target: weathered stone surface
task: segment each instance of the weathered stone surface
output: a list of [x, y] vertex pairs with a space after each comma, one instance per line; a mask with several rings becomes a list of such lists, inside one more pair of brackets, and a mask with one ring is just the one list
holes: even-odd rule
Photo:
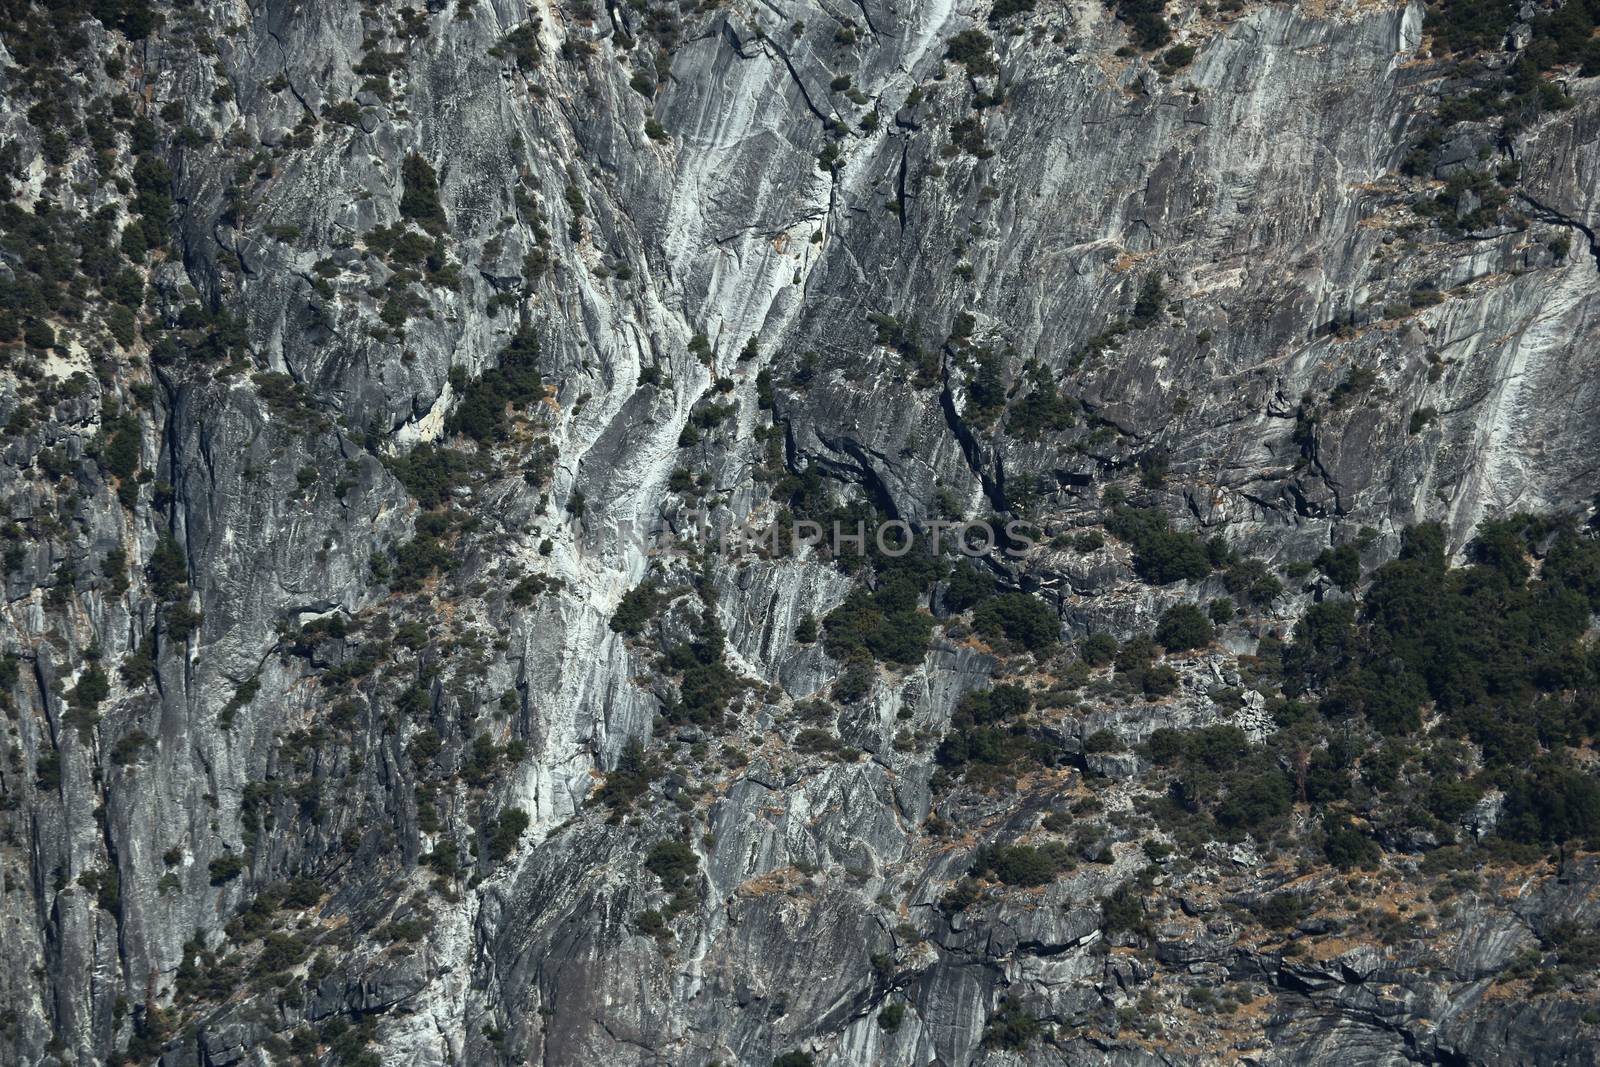
[[[1600, 85], [1574, 78], [1574, 105], [1515, 135], [1529, 226], [1453, 239], [1408, 235], [1395, 184], [1410, 130], [1440, 89], [1426, 62], [1422, 5], [1346, 3], [1170, 11], [1194, 63], [1162, 75], [1099, 2], [1039, 3], [1016, 36], [994, 27], [1000, 75], [971, 79], [943, 53], [991, 7], [943, 0], [700, 6], [658, 68], [637, 6], [456, 1], [415, 12], [428, 34], [363, 45], [403, 4], [162, 5], [169, 22], [128, 53], [150, 101], [183, 103], [208, 138], [173, 153], [181, 253], [151, 268], [152, 301], [172, 313], [193, 299], [238, 316], [248, 341], [247, 374], [128, 364], [128, 381], [153, 389], [140, 460], [171, 501], [126, 512], [94, 459], [85, 463], [70, 611], [46, 604], [61, 546], [33, 545], [7, 570], [4, 645], [21, 653], [0, 914], [0, 1002], [14, 1063], [101, 1064], [129, 1045], [150, 1006], [171, 1005], [187, 941], [226, 944], [225, 926], [269, 885], [314, 870], [328, 893], [284, 928], [328, 933], [335, 974], [317, 981], [297, 962], [298, 1005], [254, 984], [215, 998], [158, 1052], [166, 1065], [290, 1063], [287, 1041], [331, 1018], [376, 1020], [369, 1048], [384, 1064], [764, 1064], [802, 1048], [821, 1064], [1596, 1063], [1600, 1046], [1590, 997], [1508, 997], [1494, 983], [1563, 924], [1600, 921], [1593, 859], [1459, 896], [1447, 924], [1317, 958], [1285, 955], [1218, 903], [1225, 893], [1260, 904], [1289, 878], [1250, 843], [1221, 843], [1155, 894], [1166, 910], [1147, 936], [1101, 934], [1101, 901], [1147, 864], [1135, 837], [1116, 838], [1047, 888], [993, 890], [954, 916], [939, 907], [982, 842], [1024, 833], [1080, 793], [1129, 813], [1152, 731], [1233, 722], [1257, 741], [1272, 721], [1255, 692], [1227, 707], [1211, 691], [1240, 683], [1233, 661], [1330, 590], [1310, 580], [1281, 594], [1263, 631], [1182, 660], [1177, 694], [1063, 709], [1044, 735], [1057, 777], [947, 805], [934, 788], [936, 743], [964, 694], [992, 683], [994, 650], [946, 632], [921, 664], [874, 672], [870, 691], [828, 720], [847, 752], [796, 754], [783, 733], [846, 667], [795, 630], [844, 602], [852, 580], [815, 554], [653, 565], [626, 531], [683, 517], [673, 472], [693, 467], [725, 521], [774, 518], [759, 404], [767, 372], [784, 473], [822, 472], [902, 520], [1003, 510], [1042, 483], [1053, 530], [1093, 523], [1097, 491], [1158, 451], [1170, 460], [1162, 501], [1184, 523], [1272, 563], [1307, 559], [1371, 526], [1367, 562], [1391, 557], [1408, 522], [1442, 519], [1457, 550], [1483, 517], [1588, 505], [1600, 449], [1600, 301], [1591, 231], [1600, 215]], [[386, 461], [447, 437], [445, 422], [522, 326], [538, 337], [554, 466], [546, 484], [511, 467], [450, 499], [477, 523], [451, 570], [412, 599], [375, 577], [370, 560], [416, 537], [418, 508]], [[733, 670], [756, 685], [721, 729], [656, 736], [673, 689], [655, 677], [657, 653], [694, 646], [700, 601], [687, 596], [640, 641], [609, 626], [620, 599], [649, 573], [705, 580]], [[1125, 545], [1078, 552], [1044, 547], [990, 569], [1010, 586], [1042, 590], [1070, 637], [1146, 632], [1168, 605], [1225, 595], [1219, 578], [1159, 589], [1136, 582]], [[417, 284], [402, 343], [374, 336], [394, 269], [355, 248], [374, 227], [401, 221], [402, 166], [415, 153], [435, 169], [460, 286]], [[1037, 441], [988, 432], [967, 369], [942, 342], [964, 312], [1015, 388], [1029, 359], [1066, 381], [1095, 423]], [[135, 688], [115, 676], [99, 725], [80, 736], [63, 700], [91, 646], [109, 666], [137, 651], [160, 611], [143, 571], [167, 533], [185, 550], [199, 629], [154, 647], [156, 682]], [[357, 665], [387, 613], [432, 627], [472, 669], [391, 650], [415, 683], [404, 702], [368, 689], [343, 713], [318, 678]], [[444, 785], [442, 825], [423, 827], [415, 740], [431, 729], [458, 759], [475, 729], [517, 749], [480, 788]], [[20, 476], [47, 444], [83, 458], [103, 415], [84, 399], [4, 448], [12, 520], [55, 512]], [[1141, 994], [1246, 982], [1263, 992], [1229, 1021], [1174, 1013], [1170, 1043], [1137, 1035]], [[643, 820], [612, 819], [593, 794], [636, 740], [672, 761]], [[659, 941], [639, 921], [669, 898], [645, 857], [667, 836], [692, 843], [697, 893]], [[1072, 357], [1127, 312], [1152, 273], [1164, 276], [1170, 313], [1086, 362]], [[984, 1037], [1006, 997], [1056, 1029], [1018, 1052]], [[1295, 434], [1301, 396], [1326, 396], [1358, 366], [1375, 375], [1366, 395]], [[871, 313], [916, 321], [932, 374], [877, 341]], [[253, 372], [281, 373], [302, 387], [319, 424], [308, 429], [267, 399]], [[226, 210], [236, 168], [259, 147], [272, 163], [237, 217]], [[498, 861], [472, 858], [495, 812], [529, 816]], [[1477, 128], [1438, 150], [1438, 178], [1500, 144]], [[461, 845], [471, 866], [447, 893], [417, 861]], [[405, 53], [381, 93], [352, 69], [377, 49]], [[94, 576], [112, 546], [126, 547], [133, 587], [119, 593]], [[722, 397], [739, 410], [685, 445], [691, 412]], [[531, 17], [540, 56], [523, 70], [502, 43]], [[366, 628], [297, 647], [301, 625], [335, 618]], [[952, 149], [951, 125], [975, 118], [992, 156]], [[1382, 310], [1421, 284], [1445, 299], [1400, 319]], [[101, 869], [119, 875], [114, 911], [78, 878]], [[7, 104], [0, 128], [34, 153], [38, 134]], [[529, 573], [564, 583], [520, 604], [507, 595]], [[263, 803], [253, 786], [291, 776], [313, 787]], [[716, 781], [695, 780], [694, 743], [722, 762]], [[112, 746], [136, 729], [151, 743], [121, 764]], [[1338, 874], [1319, 870], [1306, 893], [1344, 896]], [[405, 909], [426, 905], [432, 926], [408, 941]], [[284, 737], [337, 720], [346, 724], [289, 750]], [[1104, 729], [1126, 750], [1085, 753], [1084, 739]], [[200, 51], [183, 11], [213, 27]], [[57, 752], [59, 784], [31, 784]], [[212, 873], [229, 856], [248, 859], [236, 878]], [[1493, 804], [1467, 819], [1487, 834]], [[974, 90], [1006, 99], [974, 111]], [[323, 111], [353, 100], [351, 123]]]

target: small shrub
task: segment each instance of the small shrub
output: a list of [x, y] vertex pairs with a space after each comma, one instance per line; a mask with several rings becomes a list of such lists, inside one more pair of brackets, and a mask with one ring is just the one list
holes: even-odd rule
[[244, 859], [240, 854], [230, 854], [211, 860], [208, 865], [209, 883], [214, 886], [220, 886], [235, 879], [244, 871]]

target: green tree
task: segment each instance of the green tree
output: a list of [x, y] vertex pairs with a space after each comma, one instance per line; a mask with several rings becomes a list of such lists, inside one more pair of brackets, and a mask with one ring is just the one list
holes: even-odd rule
[[1210, 644], [1214, 637], [1214, 628], [1207, 614], [1194, 605], [1185, 603], [1173, 606], [1163, 613], [1154, 635], [1155, 642], [1169, 651], [1196, 649]]
[[974, 629], [988, 638], [1004, 637], [1017, 642], [1034, 651], [1040, 651], [1054, 645], [1059, 636], [1060, 625], [1055, 613], [1049, 606], [1030, 594], [1019, 592], [1012, 592], [995, 597], [983, 603], [974, 616]]
[[400, 216], [415, 221], [430, 233], [441, 234], [447, 229], [448, 223], [440, 199], [436, 172], [424, 158], [414, 152], [407, 156], [402, 165], [402, 194], [399, 206]]

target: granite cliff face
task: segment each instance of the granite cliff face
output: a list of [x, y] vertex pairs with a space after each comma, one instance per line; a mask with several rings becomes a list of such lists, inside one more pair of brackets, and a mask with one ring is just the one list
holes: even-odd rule
[[[953, 3], [320, 3], [5, 5], [0, 95], [7, 189], [3, 493], [7, 510], [0, 1016], [16, 1064], [624, 1064], [1401, 1063], [1595, 1063], [1600, 1034], [1593, 974], [1600, 871], [1578, 832], [1494, 845], [1508, 785], [1476, 733], [1447, 749], [1430, 704], [1393, 767], [1374, 711], [1290, 746], [1303, 699], [1276, 675], [1278, 650], [1313, 607], [1350, 601], [1334, 552], [1367, 578], [1429, 520], [1462, 565], [1481, 522], [1523, 512], [1588, 519], [1600, 448], [1599, 85], [1572, 63], [1536, 75], [1562, 100], [1511, 121], [1459, 105], [1516, 67], [1504, 43], [1448, 61], [1420, 4], [1168, 5], [1159, 44], [1131, 3]], [[841, 637], [862, 589], [891, 589], [892, 572], [819, 550], [646, 553], [638, 533], [837, 517], [1024, 519], [1045, 532], [1028, 551], [983, 560], [981, 597], [923, 575], [910, 610], [927, 637], [910, 656]], [[1164, 816], [1166, 737], [1230, 737], [1222, 796], [1263, 772], [1295, 788], [1267, 815]], [[948, 745], [997, 685], [1028, 690], [1016, 761], [981, 779]], [[1105, 666], [1090, 634], [1135, 646], [1174, 607], [1230, 596], [1212, 638]], [[1421, 768], [1473, 792], [1406, 823], [1378, 798]], [[1210, 561], [1159, 571], [1131, 516], [1160, 516]], [[1055, 616], [1040, 638], [981, 613], [1018, 592]], [[1306, 778], [1353, 733], [1364, 738], [1331, 800]], [[1505, 18], [1524, 49], [1547, 16], [1534, 4]], [[1588, 708], [1587, 681], [1539, 683], [1555, 702]], [[1539, 757], [1570, 748], [1583, 775], [1587, 740], [1539, 735]]]

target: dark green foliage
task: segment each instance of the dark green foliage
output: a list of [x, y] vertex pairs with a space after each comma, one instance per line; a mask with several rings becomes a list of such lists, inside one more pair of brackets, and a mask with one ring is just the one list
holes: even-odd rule
[[1490, 229], [1498, 224], [1500, 213], [1509, 200], [1507, 194], [1491, 174], [1479, 171], [1459, 171], [1452, 174], [1440, 192], [1413, 202], [1412, 209], [1418, 215], [1439, 222], [1447, 232], [1457, 235]]
[[1006, 885], [1035, 886], [1046, 884], [1071, 864], [1069, 849], [1064, 845], [1053, 842], [1040, 847], [1028, 846], [987, 845], [980, 848], [974, 858], [970, 873], [979, 876], [991, 874]]
[[815, 643], [819, 635], [819, 628], [816, 618], [811, 613], [806, 613], [801, 618], [795, 629], [795, 638], [798, 643], [809, 645]]
[[1165, 728], [1155, 730], [1145, 746], [1155, 764], [1177, 768], [1172, 785], [1172, 799], [1183, 809], [1196, 815], [1210, 815], [1224, 837], [1237, 837], [1278, 820], [1289, 811], [1292, 802], [1291, 785], [1284, 772], [1268, 752], [1251, 748], [1243, 731], [1231, 725], [1216, 725], [1184, 734]]
[[1329, 862], [1343, 869], [1355, 867], [1369, 867], [1375, 865], [1380, 855], [1377, 845], [1370, 837], [1356, 829], [1347, 817], [1330, 815], [1325, 821], [1324, 852]]
[[877, 343], [897, 351], [916, 371], [915, 384], [922, 387], [934, 386], [939, 381], [940, 359], [937, 350], [924, 348], [919, 340], [920, 328], [915, 316], [903, 321], [887, 314], [871, 313], [867, 318], [875, 326]]
[[1035, 744], [1023, 730], [1011, 727], [1010, 722], [1028, 711], [1032, 702], [1028, 690], [1012, 685], [1001, 685], [989, 690], [971, 692], [963, 697], [954, 710], [949, 730], [937, 749], [936, 759], [941, 766], [955, 773], [963, 773], [971, 763], [997, 768], [1014, 766], [1034, 754]]
[[853, 653], [846, 666], [845, 670], [834, 684], [832, 692], [834, 699], [843, 704], [853, 704], [867, 697], [871, 693], [876, 674], [874, 663], [870, 656], [861, 652]]
[[53, 791], [59, 788], [62, 779], [61, 768], [61, 759], [57, 752], [52, 751], [41, 754], [37, 761], [35, 771], [35, 783], [37, 788], [42, 791]]
[[1154, 635], [1155, 642], [1169, 651], [1177, 651], [1202, 648], [1209, 644], [1214, 636], [1214, 629], [1208, 615], [1193, 604], [1177, 604], [1164, 612]]
[[416, 526], [418, 536], [395, 547], [393, 566], [379, 553], [372, 557], [373, 576], [376, 580], [388, 582], [395, 591], [414, 591], [422, 587], [422, 583], [437, 573], [450, 571], [457, 563], [456, 556], [444, 542], [453, 525], [451, 515], [444, 512], [431, 512], [419, 516]]
[[899, 1002], [894, 1002], [884, 1007], [879, 1013], [876, 1018], [877, 1025], [887, 1033], [894, 1033], [902, 1026], [906, 1010], [904, 1004]]
[[1008, 997], [1003, 1000], [997, 1013], [989, 1018], [985, 1026], [982, 1041], [983, 1046], [987, 1048], [1021, 1051], [1045, 1033], [1044, 1024], [1035, 1016], [1023, 1009], [1020, 1002]]
[[506, 408], [524, 408], [545, 398], [545, 386], [536, 365], [540, 352], [538, 339], [530, 329], [518, 333], [501, 353], [499, 365], [469, 384], [462, 380], [463, 397], [448, 425], [450, 432], [460, 432], [483, 444], [506, 439], [510, 428]]
[[281, 907], [295, 909], [304, 909], [312, 907], [319, 903], [325, 890], [322, 884], [314, 877], [301, 875], [282, 885]]
[[111, 752], [112, 764], [118, 766], [126, 766], [137, 762], [146, 747], [152, 743], [152, 739], [141, 730], [135, 729], [119, 739], [113, 747]]
[[1428, 6], [1426, 29], [1433, 37], [1436, 49], [1442, 54], [1469, 53], [1497, 50], [1503, 47], [1511, 26], [1514, 10], [1512, 5], [1495, 0], [1443, 0]]
[[1144, 278], [1129, 319], [1130, 325], [1137, 330], [1157, 323], [1165, 307], [1165, 290], [1159, 274], [1153, 272]]
[[1034, 596], [1021, 592], [1011, 592], [986, 600], [974, 614], [974, 627], [980, 634], [992, 639], [1003, 637], [1020, 644], [1032, 651], [1040, 651], [1053, 646], [1059, 637], [1060, 625], [1055, 613], [1050, 607]]
[[120, 667], [120, 673], [125, 683], [132, 689], [141, 688], [154, 678], [156, 669], [152, 639], [147, 633], [140, 641], [136, 648], [125, 657]]
[[1551, 757], [1539, 761], [1532, 769], [1513, 778], [1506, 792], [1506, 810], [1497, 831], [1514, 840], [1533, 843], [1561, 843], [1576, 839], [1594, 840], [1600, 833], [1600, 784], [1592, 774]]
[[1274, 894], [1252, 904], [1250, 908], [1251, 912], [1262, 925], [1270, 929], [1281, 930], [1294, 927], [1309, 911], [1306, 900], [1298, 894], [1287, 892]]
[[530, 823], [529, 817], [521, 808], [506, 808], [491, 822], [486, 824], [482, 836], [484, 854], [489, 862], [497, 863], [508, 857], [515, 848], [522, 834]]
[[1088, 636], [1082, 643], [1079, 649], [1079, 655], [1083, 662], [1092, 667], [1102, 667], [1111, 664], [1118, 650], [1118, 644], [1110, 634], [1096, 633]]
[[286, 374], [275, 372], [253, 374], [251, 380], [256, 386], [260, 396], [276, 417], [281, 418], [299, 431], [310, 431], [324, 427], [324, 418], [317, 410], [311, 396], [304, 386]]
[[738, 405], [733, 401], [720, 402], [713, 400], [702, 400], [692, 409], [679, 439], [679, 447], [691, 447], [698, 442], [704, 433], [711, 430], [737, 413]]
[[83, 671], [68, 698], [69, 705], [75, 709], [83, 711], [93, 711], [110, 695], [109, 679], [96, 663], [90, 663]]
[[1119, 887], [1102, 902], [1102, 927], [1108, 932], [1132, 931], [1143, 932], [1146, 923], [1142, 898], [1135, 889], [1127, 885]]
[[224, 309], [211, 309], [196, 302], [180, 308], [177, 319], [177, 330], [168, 332], [152, 349], [151, 359], [161, 365], [181, 365], [186, 361], [209, 364], [233, 361], [249, 353], [249, 340], [243, 320]]
[[456, 489], [467, 484], [471, 477], [480, 471], [481, 465], [473, 455], [427, 442], [417, 445], [409, 454], [385, 459], [385, 463], [423, 509], [440, 508]]
[[1361, 566], [1360, 553], [1353, 544], [1346, 544], [1322, 551], [1312, 563], [1344, 591], [1352, 591], [1358, 586], [1361, 575]]
[[907, 664], [919, 663], [925, 654], [932, 627], [931, 617], [915, 609], [917, 590], [907, 582], [886, 582], [873, 592], [858, 590], [824, 619], [826, 649], [836, 658], [848, 660], [856, 650], [864, 650], [877, 660]]
[[258, 975], [267, 975], [286, 970], [302, 962], [308, 954], [307, 946], [297, 937], [273, 930], [264, 936], [262, 950], [254, 966], [254, 973]]
[[1036, 0], [995, 0], [989, 15], [989, 22], [997, 22], [1016, 15], [1032, 12], [1035, 8]]
[[169, 533], [163, 533], [146, 566], [146, 576], [152, 591], [159, 600], [170, 601], [177, 597], [187, 581], [188, 573], [186, 556], [174, 537]]
[[993, 54], [993, 40], [979, 30], [969, 29], [958, 34], [949, 41], [945, 55], [947, 59], [963, 64], [971, 75], [991, 75], [999, 73]]
[[[1591, 578], [1600, 562], [1600, 542], [1570, 526], [1558, 526], [1552, 537], [1548, 523], [1521, 517], [1481, 528], [1470, 565], [1452, 570], [1445, 565], [1441, 531], [1435, 526], [1407, 530], [1400, 558], [1375, 570], [1358, 614], [1349, 602], [1318, 604], [1297, 624], [1294, 643], [1283, 654], [1290, 693], [1322, 690], [1324, 712], [1334, 716], [1360, 713], [1384, 733], [1407, 733], [1418, 727], [1422, 702], [1432, 700], [1451, 728], [1479, 744], [1490, 767], [1521, 765], [1534, 754], [1538, 736], [1532, 713], [1540, 694], [1590, 686], [1575, 647], [1599, 601]], [[1534, 581], [1526, 557], [1530, 542], [1549, 537], [1544, 574]], [[1584, 728], [1573, 726], [1550, 740], [1575, 741]]]
[[1151, 636], [1139, 634], [1132, 637], [1117, 651], [1114, 662], [1119, 675], [1132, 673], [1144, 668], [1154, 661], [1160, 652], [1160, 648]]
[[1288, 813], [1292, 804], [1289, 783], [1282, 774], [1269, 771], [1239, 777], [1232, 783], [1224, 800], [1217, 806], [1214, 815], [1218, 825], [1228, 829], [1252, 829]]
[[244, 858], [238, 854], [230, 853], [210, 861], [208, 868], [210, 884], [214, 886], [220, 886], [236, 878], [244, 871]]
[[489, 54], [497, 58], [510, 58], [518, 69], [528, 74], [537, 68], [542, 52], [538, 34], [539, 24], [536, 18], [517, 27], [505, 35], [496, 46], [489, 48]]
[[995, 580], [970, 563], [960, 562], [951, 567], [943, 596], [943, 606], [948, 612], [959, 613], [979, 605], [995, 593]]
[[1335, 412], [1355, 403], [1355, 399], [1371, 392], [1378, 382], [1378, 372], [1367, 366], [1357, 364], [1345, 372], [1344, 376], [1328, 395], [1328, 404]]
[[[586, 200], [579, 186], [574, 182], [569, 182], [565, 187], [563, 195], [574, 218], [574, 226], [576, 226], [576, 220], [581, 218], [585, 215], [587, 208]], [[691, 351], [695, 347], [691, 345]]]
[[429, 232], [436, 235], [444, 233], [448, 224], [439, 196], [437, 176], [432, 166], [418, 154], [412, 152], [402, 164], [402, 195], [399, 206], [401, 216], [416, 222]]
[[[1560, 65], [1580, 63], [1584, 77], [1600, 73], [1600, 53], [1592, 34], [1600, 16], [1600, 4], [1592, 0], [1574, 0], [1532, 20], [1533, 38], [1521, 57], [1533, 73]], [[1437, 54], [1470, 56], [1475, 54], [1503, 50], [1517, 9], [1514, 5], [1492, 0], [1439, 0], [1428, 7], [1426, 30], [1433, 35]]]
[[655, 909], [647, 909], [639, 914], [635, 920], [635, 927], [639, 933], [662, 940], [670, 938], [670, 931], [661, 912]]
[[1025, 441], [1035, 441], [1047, 433], [1058, 432], [1073, 426], [1080, 407], [1077, 401], [1061, 392], [1055, 383], [1048, 368], [1035, 360], [1025, 370], [1024, 379], [1029, 387], [1027, 392], [1011, 406], [1006, 419], [1006, 429], [1013, 435]]
[[615, 815], [630, 812], [634, 802], [648, 791], [651, 784], [662, 772], [659, 762], [648, 755], [642, 742], [637, 738], [629, 738], [620, 754], [617, 767], [606, 775], [606, 782], [596, 795], [597, 800], [611, 809]]
[[414, 769], [420, 773], [443, 751], [443, 742], [438, 733], [430, 728], [420, 731], [412, 737], [407, 746], [407, 753]]
[[708, 605], [702, 612], [689, 642], [676, 644], [663, 660], [662, 667], [667, 671], [676, 674], [678, 679], [678, 694], [663, 711], [669, 722], [708, 725], [720, 723], [727, 705], [742, 688], [741, 680], [727, 665], [724, 658], [726, 638], [713, 608]]
[[826, 755], [842, 761], [849, 761], [857, 758], [857, 753], [843, 742], [832, 730], [819, 727], [807, 727], [797, 733], [794, 743], [795, 750], [807, 754]]
[[1157, 665], [1142, 671], [1139, 677], [1139, 684], [1144, 694], [1152, 699], [1170, 695], [1179, 689], [1180, 679], [1175, 669], [1165, 665]]
[[1122, 741], [1113, 731], [1102, 729], [1089, 734], [1083, 741], [1083, 750], [1086, 754], [1103, 753], [1123, 750], [1125, 746]]
[[1165, 16], [1165, 0], [1107, 0], [1107, 5], [1113, 8], [1119, 19], [1127, 24], [1135, 43], [1141, 50], [1148, 51], [1165, 46], [1171, 40], [1171, 32]]
[[94, 892], [96, 896], [96, 906], [114, 915], [118, 912], [120, 905], [120, 879], [115, 867], [101, 870], [84, 871], [77, 879], [79, 885]]
[[1193, 533], [1170, 530], [1165, 514], [1155, 510], [1118, 507], [1105, 524], [1108, 531], [1134, 548], [1134, 569], [1142, 579], [1152, 584], [1162, 585], [1181, 580], [1197, 580], [1211, 574], [1211, 561], [1204, 543]]
[[106, 466], [110, 473], [120, 479], [130, 479], [137, 471], [140, 446], [138, 426], [136, 420], [119, 418], [110, 432], [105, 451]]
[[162, 22], [162, 17], [151, 8], [148, 0], [92, 0], [89, 6], [91, 15], [108, 28], [118, 30], [131, 40], [142, 40]]
[[815, 1060], [811, 1054], [798, 1051], [790, 1051], [777, 1056], [772, 1062], [772, 1067], [814, 1067]]
[[970, 350], [975, 367], [967, 388], [969, 403], [967, 414], [972, 421], [981, 426], [988, 426], [1005, 407], [1006, 393], [1002, 356], [986, 346]]
[[689, 881], [699, 874], [699, 859], [691, 847], [683, 842], [672, 840], [658, 843], [646, 857], [645, 868], [657, 876], [665, 890], [675, 893], [689, 886]]
[[1230, 593], [1254, 606], [1266, 606], [1282, 592], [1282, 582], [1269, 571], [1265, 564], [1256, 559], [1242, 559], [1228, 565], [1223, 577], [1224, 583]]

